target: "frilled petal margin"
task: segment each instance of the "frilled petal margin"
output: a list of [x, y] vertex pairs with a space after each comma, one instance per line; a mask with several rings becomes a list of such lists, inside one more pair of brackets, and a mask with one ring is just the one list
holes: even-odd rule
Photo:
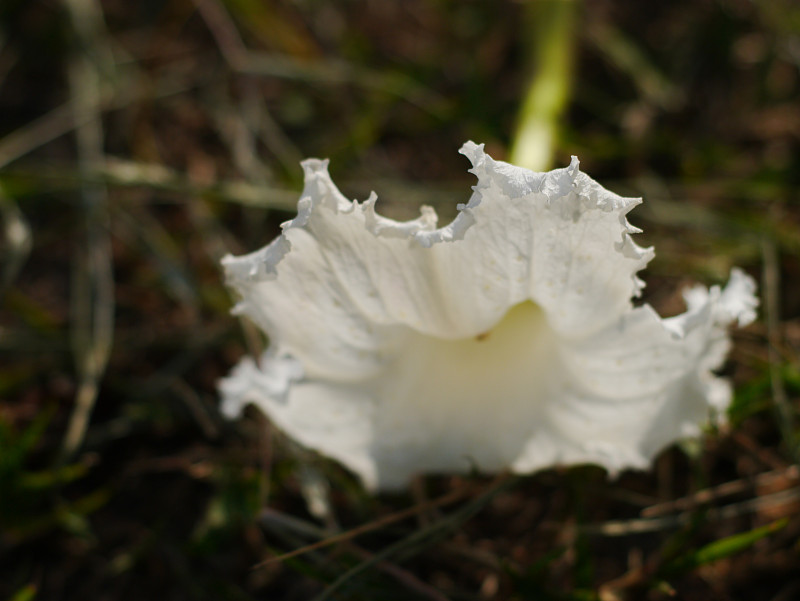
[[644, 286], [636, 275], [654, 255], [635, 243], [625, 214], [642, 201], [612, 194], [580, 171], [576, 157], [568, 167], [539, 174], [495, 160], [470, 141], [462, 149], [479, 181], [451, 224], [438, 229], [435, 211], [424, 206], [418, 219], [399, 223], [376, 214], [374, 193], [364, 204], [347, 200], [331, 181], [325, 160], [304, 161], [305, 183], [296, 218], [284, 224], [282, 235], [257, 253], [223, 259], [228, 282], [242, 298], [233, 311], [250, 317], [269, 336], [270, 348], [257, 362], [246, 357], [220, 385], [224, 413], [234, 418], [248, 402], [259, 406], [287, 435], [351, 468], [371, 491], [402, 488], [415, 473], [513, 470], [524, 474], [555, 464], [597, 463], [614, 472], [627, 467], [645, 468], [657, 452], [680, 437], [695, 435], [710, 416], [725, 409], [731, 397], [727, 382], [713, 375], [728, 350], [727, 326], [736, 320], [742, 326], [755, 318], [754, 280], [735, 269], [725, 290], [696, 288], [686, 292], [687, 313], [663, 320], [647, 305], [634, 308], [631, 301]]

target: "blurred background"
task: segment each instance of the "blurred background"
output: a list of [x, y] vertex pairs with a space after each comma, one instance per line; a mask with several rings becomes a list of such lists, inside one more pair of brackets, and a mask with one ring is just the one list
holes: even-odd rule
[[[729, 599], [787, 601], [800, 598], [800, 485], [797, 418], [800, 386], [800, 5], [790, 0], [562, 1], [388, 0], [2, 0], [0, 15], [0, 600], [491, 600]], [[646, 231], [636, 241], [657, 246], [657, 256], [644, 273], [647, 300], [666, 316], [683, 310], [680, 289], [695, 282], [722, 283], [736, 264], [760, 280], [761, 320], [739, 332], [724, 372], [737, 386], [728, 426], [662, 454], [652, 471], [609, 480], [598, 467], [552, 470], [499, 483], [488, 478], [426, 477], [406, 495], [369, 497], [342, 468], [292, 445], [254, 411], [235, 424], [220, 418], [215, 384], [245, 353], [256, 353], [265, 343], [252, 327], [228, 315], [232, 300], [222, 281], [219, 258], [263, 247], [294, 210], [302, 182], [298, 162], [307, 156], [330, 157], [332, 176], [347, 197], [363, 199], [375, 189], [385, 215], [407, 219], [428, 203], [446, 219], [475, 183], [457, 149], [468, 139], [485, 144], [491, 155], [546, 170], [579, 155], [582, 169], [614, 192], [646, 198], [629, 219]], [[317, 547], [291, 558], [280, 555], [317, 542]]]

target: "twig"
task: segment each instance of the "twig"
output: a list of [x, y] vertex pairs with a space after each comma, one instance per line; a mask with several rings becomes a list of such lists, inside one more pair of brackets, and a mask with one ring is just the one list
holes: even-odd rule
[[403, 551], [410, 547], [428, 544], [452, 531], [455, 527], [471, 517], [483, 508], [488, 501], [510, 481], [507, 474], [500, 474], [484, 492], [461, 508], [427, 528], [418, 530], [407, 537], [385, 548], [371, 558], [352, 568], [338, 578], [322, 593], [313, 599], [313, 601], [324, 601], [330, 598], [332, 594], [350, 580], [377, 563]]
[[734, 480], [714, 487], [703, 489], [692, 494], [672, 501], [656, 504], [643, 509], [640, 515], [644, 518], [650, 518], [678, 511], [688, 510], [719, 499], [723, 497], [766, 486], [781, 480], [795, 481], [800, 480], [800, 467], [793, 465], [785, 469], [760, 474], [754, 478]]
[[465, 488], [460, 488], [436, 499], [422, 503], [360, 526], [290, 552], [273, 557], [256, 564], [252, 569], [256, 569], [275, 562], [281, 561], [333, 545], [350, 540], [364, 534], [430, 510], [430, 509], [450, 504], [464, 497], [466, 493]]
[[764, 308], [768, 339], [768, 352], [769, 370], [774, 404], [777, 421], [785, 444], [794, 463], [800, 463], [800, 450], [795, 442], [794, 419], [785, 389], [781, 372], [781, 359], [779, 351], [781, 347], [782, 337], [780, 322], [780, 281], [778, 252], [774, 241], [765, 235], [762, 239], [764, 294]]
[[[581, 532], [586, 534], [613, 537], [625, 536], [666, 530], [679, 527], [690, 522], [693, 516], [690, 512], [652, 518], [639, 518], [628, 520], [616, 520], [580, 527]], [[744, 501], [710, 509], [704, 514], [709, 522], [736, 517], [750, 513], [755, 513], [764, 509], [788, 504], [800, 500], [800, 486], [791, 489], [757, 497]]]
[[[450, 601], [450, 599], [433, 587], [420, 580], [412, 573], [395, 564], [385, 561], [377, 561], [376, 568], [387, 573], [408, 589], [421, 595], [433, 601]], [[372, 560], [373, 554], [350, 543], [350, 550], [365, 560]]]
[[[386, 561], [376, 561], [375, 565], [377, 569], [382, 571], [395, 579], [406, 588], [434, 601], [448, 601], [446, 597], [434, 588], [420, 580], [411, 573], [397, 565]], [[325, 535], [325, 529], [289, 515], [268, 511], [271, 519], [278, 525], [285, 527], [305, 537], [320, 537]], [[342, 546], [349, 552], [359, 556], [366, 561], [372, 561], [374, 554], [357, 545], [354, 541], [342, 541]], [[287, 539], [291, 538], [279, 529], [275, 532], [283, 538]]]

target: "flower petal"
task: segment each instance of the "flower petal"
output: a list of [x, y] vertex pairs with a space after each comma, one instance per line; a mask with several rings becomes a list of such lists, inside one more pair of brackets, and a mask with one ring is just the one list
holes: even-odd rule
[[332, 183], [324, 160], [305, 161], [305, 183], [296, 218], [283, 225], [283, 235], [259, 252], [224, 260], [228, 282], [242, 295], [235, 311], [249, 316], [268, 334], [271, 346], [258, 365], [246, 358], [221, 385], [224, 410], [231, 415], [246, 402], [257, 403], [281, 429], [302, 443], [336, 459], [355, 471], [370, 489], [398, 488], [417, 472], [515, 469], [524, 472], [559, 463], [596, 462], [614, 471], [627, 467], [644, 467], [661, 447], [698, 428], [713, 407], [723, 410], [730, 397], [725, 382], [710, 374], [724, 358], [728, 343], [724, 327], [733, 321], [744, 324], [755, 317], [754, 283], [740, 271], [733, 271], [729, 287], [688, 291], [686, 314], [662, 321], [648, 305], [634, 309], [630, 300], [643, 287], [636, 274], [654, 254], [634, 244], [626, 214], [641, 201], [615, 196], [579, 171], [577, 158], [566, 168], [538, 174], [490, 158], [478, 144], [466, 143], [462, 149], [479, 181], [452, 223], [437, 229], [435, 211], [424, 206], [418, 219], [401, 223], [376, 214], [374, 193], [363, 204], [347, 200]]
[[539, 433], [533, 435], [527, 449], [514, 464], [514, 468], [525, 472], [553, 464], [598, 463], [613, 472], [628, 467], [644, 467], [666, 446], [678, 439], [699, 434], [699, 426], [712, 416], [720, 417], [730, 402], [730, 389], [726, 381], [713, 375], [712, 370], [720, 367], [730, 345], [724, 328], [729, 322], [750, 318], [758, 300], [754, 297], [755, 282], [739, 270], [734, 270], [725, 291], [694, 289], [688, 313], [664, 321], [647, 305], [634, 309], [613, 326], [585, 339], [562, 341], [560, 351], [562, 364], [569, 374], [559, 395], [560, 403], [550, 403]]
[[641, 200], [620, 197], [604, 189], [578, 169], [578, 160], [574, 157], [569, 167], [541, 174], [493, 160], [479, 146], [469, 143], [461, 150], [471, 161], [479, 182], [469, 205], [476, 204], [473, 214], [481, 224], [465, 236], [465, 247], [457, 250], [459, 260], [465, 252], [473, 253], [473, 260], [483, 260], [484, 272], [496, 272], [499, 266], [518, 265], [517, 269], [484, 284], [510, 288], [521, 287], [511, 302], [532, 299], [545, 309], [552, 327], [565, 336], [582, 335], [614, 321], [631, 307], [630, 298], [639, 294], [642, 284], [635, 274], [653, 257], [653, 249], [643, 249], [634, 243], [630, 234], [640, 231], [628, 224], [625, 216]]
[[[406, 329], [393, 349], [384, 349], [384, 367], [370, 378], [337, 383], [308, 378], [291, 385], [287, 403], [273, 396], [261, 383], [262, 373], [237, 368], [222, 386], [225, 407], [254, 401], [272, 418], [276, 425], [303, 443], [337, 459], [355, 471], [369, 488], [389, 489], [403, 487], [416, 472], [468, 472], [472, 467], [489, 472], [505, 469], [517, 457], [550, 399], [556, 394], [554, 372], [559, 369], [551, 350], [556, 341], [541, 309], [530, 302], [516, 306], [489, 335], [461, 340], [441, 339]], [[353, 447], [362, 449], [356, 462]]]

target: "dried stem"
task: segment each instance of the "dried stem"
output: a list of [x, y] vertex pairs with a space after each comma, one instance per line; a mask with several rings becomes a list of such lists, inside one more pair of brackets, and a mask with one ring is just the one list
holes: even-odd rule
[[764, 487], [783, 482], [800, 481], [800, 467], [793, 465], [785, 469], [760, 474], [754, 478], [733, 480], [717, 486], [700, 490], [692, 494], [672, 501], [657, 504], [643, 509], [640, 515], [644, 518], [656, 517], [678, 511], [690, 510], [700, 505], [709, 503], [724, 497]]
[[794, 418], [784, 385], [781, 371], [782, 359], [779, 352], [782, 347], [782, 335], [780, 321], [780, 268], [778, 252], [776, 245], [772, 239], [765, 236], [762, 239], [764, 302], [764, 309], [768, 340], [768, 353], [769, 369], [773, 400], [777, 420], [784, 442], [794, 463], [800, 463], [800, 451], [795, 441]]
[[[83, 246], [76, 251], [72, 287], [72, 323], [73, 347], [79, 379], [75, 402], [63, 442], [62, 455], [69, 458], [82, 445], [98, 393], [99, 384], [106, 367], [113, 339], [114, 309], [114, 290], [109, 233], [106, 190], [103, 186], [85, 184], [82, 190], [83, 208], [86, 236]], [[100, 114], [100, 67], [87, 56], [80, 56], [75, 58], [70, 70], [70, 81], [75, 122], [80, 122], [79, 115], [93, 115], [76, 129], [79, 171], [86, 174], [103, 159], [103, 132]], [[76, 33], [92, 48], [96, 44], [102, 17], [93, 0], [67, 0]]]

